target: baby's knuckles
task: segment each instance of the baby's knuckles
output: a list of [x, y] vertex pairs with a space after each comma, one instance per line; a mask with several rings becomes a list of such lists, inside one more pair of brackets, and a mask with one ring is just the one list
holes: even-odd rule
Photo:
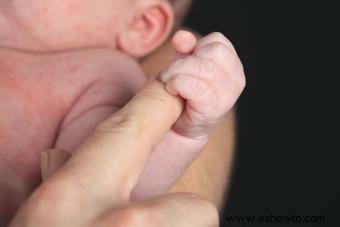
[[[213, 105], [211, 111], [204, 116], [200, 117], [202, 121], [206, 124], [214, 125], [220, 119], [232, 108], [244, 88], [246, 83], [243, 66], [231, 42], [220, 33], [212, 33], [212, 34], [204, 38], [201, 48], [199, 45], [194, 54], [198, 60], [193, 62], [192, 67], [198, 67], [194, 71], [199, 73], [201, 75], [196, 75], [210, 85], [216, 96], [217, 101], [209, 104]], [[192, 92], [204, 92], [199, 87]], [[189, 114], [193, 117], [196, 114]], [[185, 59], [181, 60], [185, 62]]]
[[[215, 56], [215, 68], [219, 68], [221, 70], [215, 70], [209, 78], [211, 78], [210, 83], [213, 84], [219, 97], [221, 102], [225, 102], [229, 100], [229, 104], [233, 105], [236, 100], [243, 90], [245, 86], [246, 82], [243, 65], [237, 55], [228, 47], [223, 44], [219, 43], [211, 43], [208, 47], [209, 54]], [[232, 108], [229, 105], [228, 109]]]
[[199, 42], [197, 46], [197, 48], [199, 48], [212, 43], [220, 43], [225, 45], [230, 49], [236, 54], [236, 51], [234, 46], [230, 40], [221, 33], [219, 32], [214, 32], [202, 38]]
[[225, 45], [221, 43], [212, 43], [207, 46], [207, 51], [210, 51], [212, 56], [214, 56], [214, 60], [219, 67], [225, 72], [232, 72], [240, 66], [240, 61], [238, 57], [230, 48]]
[[233, 45], [223, 34], [218, 32], [215, 32], [201, 39], [194, 53], [197, 56], [203, 58], [208, 58], [212, 60], [227, 73], [231, 73], [239, 71], [239, 69], [243, 67], [241, 62]]
[[[182, 68], [188, 69], [189, 72], [185, 71], [184, 70], [182, 74], [188, 74], [196, 77], [210, 84], [215, 81], [220, 79], [220, 74], [218, 66], [215, 61], [211, 59], [194, 56], [188, 56], [188, 57], [181, 59], [175, 61], [172, 66], [170, 66], [168, 70], [169, 72], [174, 71], [178, 71], [180, 72]], [[181, 74], [182, 73], [177, 73], [177, 75], [170, 75], [168, 76], [173, 77]]]

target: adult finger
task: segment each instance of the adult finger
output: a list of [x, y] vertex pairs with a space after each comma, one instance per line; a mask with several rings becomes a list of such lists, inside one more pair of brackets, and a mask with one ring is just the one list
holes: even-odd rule
[[158, 144], [172, 125], [179, 117], [183, 109], [183, 100], [172, 95], [166, 91], [164, 84], [158, 81], [152, 81], [147, 85], [123, 108], [97, 127], [94, 133], [80, 146], [76, 150], [71, 158], [54, 176], [50, 178], [50, 181], [58, 181], [74, 190], [78, 190], [85, 195], [106, 202], [110, 201], [119, 203], [123, 200], [128, 200], [131, 192], [139, 177], [143, 169], [149, 155]]
[[110, 227], [114, 225], [130, 227], [134, 226], [163, 227], [215, 227], [219, 226], [219, 218], [217, 209], [213, 204], [194, 194], [190, 193], [178, 193], [176, 194], [169, 194], [150, 201], [131, 205], [119, 210], [115, 209], [108, 213], [105, 217], [101, 219], [98, 226], [105, 227]]

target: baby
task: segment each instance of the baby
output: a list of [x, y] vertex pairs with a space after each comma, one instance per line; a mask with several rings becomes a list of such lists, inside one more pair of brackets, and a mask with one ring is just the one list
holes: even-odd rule
[[[136, 60], [145, 56], [161, 45], [170, 33], [174, 19], [173, 11], [170, 4], [165, 0], [99, 0], [0, 0], [0, 219], [8, 220], [41, 180], [40, 175], [40, 153], [54, 147], [71, 151], [91, 133], [97, 125], [126, 104], [147, 81]], [[218, 33], [214, 33], [202, 39], [196, 44], [195, 38], [189, 33], [181, 31], [174, 36], [173, 45], [178, 54], [178, 59], [160, 74], [159, 79], [165, 83], [168, 91], [186, 100], [186, 108], [182, 115], [160, 144], [151, 155], [142, 175], [134, 190], [133, 200], [143, 200], [157, 196], [165, 192], [178, 178], [197, 155], [207, 141], [209, 133], [214, 130], [237, 100], [245, 84], [242, 66], [233, 47], [225, 37]]]

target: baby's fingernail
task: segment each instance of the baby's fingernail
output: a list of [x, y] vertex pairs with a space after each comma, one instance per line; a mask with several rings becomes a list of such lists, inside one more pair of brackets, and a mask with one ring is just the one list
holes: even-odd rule
[[49, 166], [48, 168], [49, 163], [48, 158], [49, 160], [48, 156], [49, 156], [47, 152], [41, 152], [40, 157], [41, 173], [42, 180], [45, 181], [47, 179], [48, 175], [48, 170]]

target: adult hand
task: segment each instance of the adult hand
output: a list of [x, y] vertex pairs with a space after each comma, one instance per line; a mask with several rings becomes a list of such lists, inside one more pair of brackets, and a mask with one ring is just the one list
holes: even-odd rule
[[157, 81], [152, 81], [122, 109], [97, 127], [95, 131], [74, 153], [67, 163], [41, 185], [20, 209], [9, 226], [31, 227], [47, 226], [52, 227], [69, 226], [76, 227], [99, 226], [150, 227], [154, 226], [199, 227], [218, 226], [218, 214], [216, 209], [212, 204], [196, 195], [188, 193], [169, 194], [150, 201], [139, 203], [131, 203], [129, 199], [131, 192], [139, 177], [150, 153], [161, 140], [167, 131], [180, 115], [183, 109], [182, 100], [167, 93], [163, 84]]

